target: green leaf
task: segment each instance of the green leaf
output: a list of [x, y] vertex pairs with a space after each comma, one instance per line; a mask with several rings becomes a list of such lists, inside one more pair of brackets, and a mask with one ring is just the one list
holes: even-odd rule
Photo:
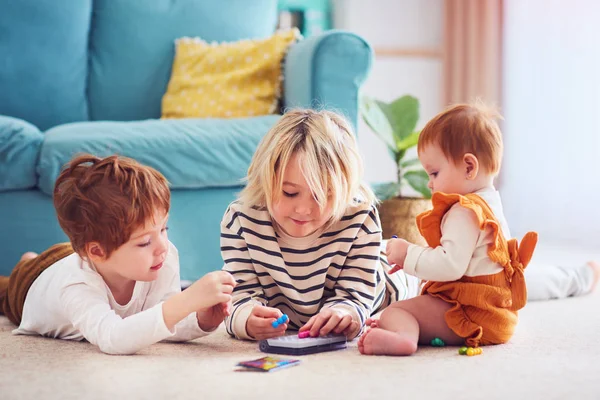
[[395, 138], [395, 143], [400, 142], [413, 133], [419, 119], [419, 101], [414, 97], [407, 95], [405, 95], [388, 104], [380, 102], [379, 106], [387, 118], [392, 129], [393, 134]]
[[412, 158], [414, 159], [407, 160], [402, 162], [401, 165], [402, 168], [406, 168], [420, 164], [420, 160], [417, 158]]
[[417, 145], [420, 132], [416, 131], [411, 134], [403, 139], [403, 140], [397, 142], [396, 145], [399, 150], [406, 150]]
[[428, 185], [429, 177], [424, 170], [420, 170], [416, 171], [407, 171], [403, 176], [407, 181], [410, 186], [416, 191], [422, 194], [424, 198], [431, 198], [431, 192], [427, 186]]
[[373, 189], [377, 197], [378, 198], [383, 201], [397, 196], [400, 194], [400, 184], [397, 182], [389, 182], [391, 183], [380, 184], [374, 185]]
[[396, 142], [392, 127], [386, 115], [381, 107], [382, 103], [385, 107], [385, 103], [380, 102], [368, 96], [362, 95], [360, 101], [360, 112], [363, 119], [372, 130], [388, 147], [392, 152], [396, 152]]

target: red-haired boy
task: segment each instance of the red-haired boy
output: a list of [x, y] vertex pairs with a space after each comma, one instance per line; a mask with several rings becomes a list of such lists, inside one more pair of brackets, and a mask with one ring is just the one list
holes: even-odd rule
[[170, 206], [170, 193], [166, 179], [157, 171], [128, 158], [116, 156], [101, 158], [89, 155], [82, 155], [73, 159], [63, 170], [57, 179], [54, 191], [54, 205], [61, 226], [71, 243], [58, 244], [40, 254], [25, 253], [9, 277], [0, 277], [0, 311], [19, 327], [12, 333], [38, 335], [62, 339], [87, 340], [108, 354], [131, 354], [161, 340], [185, 341], [204, 336], [218, 327], [230, 310], [231, 293], [236, 283], [229, 273], [222, 271], [210, 272], [181, 293], [178, 253], [167, 237], [167, 223]]

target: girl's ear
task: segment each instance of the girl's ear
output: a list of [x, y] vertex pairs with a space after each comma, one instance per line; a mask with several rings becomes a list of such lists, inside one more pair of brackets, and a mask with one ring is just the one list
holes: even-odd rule
[[99, 261], [103, 261], [106, 259], [104, 250], [103, 249], [101, 245], [97, 242], [90, 242], [85, 244], [85, 251], [89, 259], [93, 262]]
[[467, 180], [472, 180], [476, 178], [478, 174], [479, 170], [479, 163], [477, 157], [471, 153], [468, 153], [463, 156], [463, 160], [465, 168], [465, 176]]

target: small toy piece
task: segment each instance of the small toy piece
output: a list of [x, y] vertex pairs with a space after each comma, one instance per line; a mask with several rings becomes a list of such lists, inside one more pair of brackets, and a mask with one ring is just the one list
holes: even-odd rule
[[483, 353], [483, 349], [480, 347], [476, 347], [478, 348], [471, 348], [467, 349], [467, 351], [466, 355], [469, 356], [480, 355]]
[[460, 355], [474, 356], [483, 354], [483, 349], [480, 347], [466, 347], [462, 346], [458, 351]]
[[432, 339], [430, 343], [432, 347], [443, 347], [445, 346], [445, 342], [441, 339], [436, 337], [437, 338]]
[[308, 329], [307, 331], [299, 332], [297, 337], [301, 339], [310, 337], [310, 332]]
[[288, 316], [285, 314], [284, 314], [275, 321], [273, 321], [272, 326], [273, 328], [277, 328], [279, 325], [283, 324], [289, 320]]
[[397, 239], [399, 237], [396, 235], [392, 235], [393, 240], [394, 239]]

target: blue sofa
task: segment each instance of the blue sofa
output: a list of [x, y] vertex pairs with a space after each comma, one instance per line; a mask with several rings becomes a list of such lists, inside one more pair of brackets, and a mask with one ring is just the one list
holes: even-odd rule
[[[25, 250], [39, 251], [66, 239], [56, 220], [51, 197], [54, 182], [61, 168], [73, 155], [85, 151], [98, 155], [123, 154], [156, 168], [166, 176], [172, 186], [172, 205], [169, 234], [180, 253], [182, 279], [192, 280], [222, 266], [219, 248], [219, 223], [228, 203], [235, 199], [257, 143], [279, 117], [275, 115], [241, 119], [206, 119], [160, 120], [161, 99], [168, 83], [174, 52], [174, 39], [184, 36], [198, 36], [210, 41], [233, 41], [238, 39], [267, 37], [276, 30], [277, 0], [86, 0], [68, 1], [46, 0], [20, 0], [3, 4], [0, 20], [0, 187], [0, 251], [3, 261], [0, 265], [0, 275], [7, 275]], [[304, 40], [291, 48], [284, 62], [284, 107], [324, 107], [341, 111], [356, 125], [358, 109], [358, 91], [370, 68], [373, 52], [363, 39], [349, 32], [330, 31]]]

